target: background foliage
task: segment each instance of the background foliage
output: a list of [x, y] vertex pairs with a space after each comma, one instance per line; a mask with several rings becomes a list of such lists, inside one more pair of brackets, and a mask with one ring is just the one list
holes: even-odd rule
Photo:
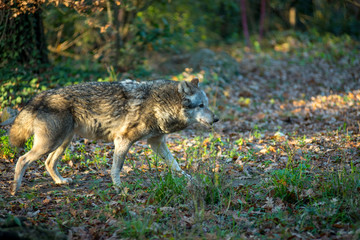
[[[290, 0], [283, 1], [275, 0], [243, 1], [233, 0], [197, 1], [183, 0], [177, 1], [165, 0], [155, 1], [151, 0], [125, 1], [102, 0], [94, 1], [79, 1], [30, 0], [26, 1], [5, 1], [0, 6], [0, 31], [1, 35], [0, 48], [1, 57], [0, 64], [5, 65], [13, 61], [26, 62], [32, 65], [47, 62], [45, 50], [50, 49], [50, 58], [55, 62], [60, 62], [67, 58], [87, 60], [114, 66], [117, 71], [127, 71], [135, 68], [144, 63], [145, 58], [157, 52], [166, 52], [177, 53], [203, 46], [216, 45], [226, 43], [242, 42], [244, 36], [242, 18], [244, 13], [250, 35], [256, 37], [250, 42], [254, 42], [262, 27], [269, 39], [280, 31], [292, 29], [306, 31], [317, 32], [321, 34], [330, 33], [337, 35], [347, 34], [358, 39], [360, 32], [360, 23], [359, 2], [347, 0], [336, 1], [320, 0], [308, 0], [304, 1]], [[45, 32], [47, 46], [42, 36], [41, 32]], [[42, 18], [44, 26], [37, 24]], [[260, 21], [262, 13], [265, 21]], [[262, 3], [265, 9], [261, 13]], [[245, 10], [242, 14], [241, 8]]]

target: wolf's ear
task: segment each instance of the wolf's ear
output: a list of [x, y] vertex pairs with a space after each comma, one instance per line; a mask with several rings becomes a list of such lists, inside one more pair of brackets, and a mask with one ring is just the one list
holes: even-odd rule
[[178, 92], [185, 95], [191, 95], [191, 86], [189, 82], [183, 81], [179, 83], [178, 86]]
[[193, 84], [197, 87], [198, 87], [199, 81], [199, 79], [195, 77], [195, 78], [192, 79], [191, 82]]
[[192, 95], [197, 90], [193, 86], [198, 87], [199, 79], [197, 78], [193, 78], [190, 82], [184, 81], [180, 82], [178, 85], [178, 89], [179, 93], [186, 95]]

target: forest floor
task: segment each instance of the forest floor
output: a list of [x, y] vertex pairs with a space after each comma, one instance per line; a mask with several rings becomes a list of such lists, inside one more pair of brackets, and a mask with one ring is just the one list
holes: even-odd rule
[[[121, 175], [124, 187], [119, 195], [112, 187], [110, 173], [113, 143], [97, 142], [77, 137], [66, 151], [59, 170], [64, 177], [73, 177], [74, 183], [67, 186], [56, 186], [46, 171], [42, 160], [28, 167], [18, 196], [11, 196], [9, 192], [16, 160], [25, 150], [15, 153], [8, 147], [6, 132], [9, 126], [1, 127], [0, 198], [0, 234], [12, 234], [18, 232], [32, 239], [230, 239], [360, 239], [360, 47], [340, 42], [319, 44], [309, 48], [291, 51], [286, 44], [274, 46], [275, 51], [270, 53], [258, 53], [234, 47], [226, 49], [237, 61], [239, 72], [228, 79], [210, 69], [213, 79], [203, 84], [211, 107], [222, 119], [210, 131], [194, 127], [168, 136], [168, 145], [181, 167], [196, 179], [191, 181], [171, 173], [161, 160], [157, 158], [143, 141], [136, 143], [129, 153]], [[187, 79], [197, 75], [204, 82], [206, 77], [204, 71], [195, 72], [188, 69], [182, 73], [171, 77], [175, 79]]]

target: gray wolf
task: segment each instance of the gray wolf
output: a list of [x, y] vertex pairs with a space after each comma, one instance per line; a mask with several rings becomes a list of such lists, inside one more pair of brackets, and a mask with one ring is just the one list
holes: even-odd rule
[[31, 135], [35, 135], [32, 149], [18, 159], [15, 169], [14, 180], [10, 194], [14, 195], [18, 191], [26, 169], [31, 163], [45, 155], [49, 154], [45, 162], [46, 169], [57, 184], [66, 184], [72, 182], [72, 178], [62, 178], [57, 169], [59, 158], [73, 138], [74, 134], [91, 139], [100, 139], [114, 142], [115, 147], [111, 172], [111, 176], [114, 186], [117, 187], [121, 185], [120, 174], [126, 154], [133, 143], [141, 139], [146, 139], [153, 151], [164, 159], [167, 164], [172, 170], [185, 174], [181, 169], [167, 147], [164, 138], [166, 134], [181, 130], [194, 123], [198, 123], [208, 126], [219, 120], [208, 107], [208, 99], [203, 91], [198, 87], [199, 79], [194, 79], [189, 82], [184, 81], [180, 82], [165, 80], [160, 80], [139, 82], [131, 80], [116, 82], [98, 82], [86, 83], [45, 91], [35, 96], [22, 110], [16, 118], [10, 130], [10, 141], [14, 146], [21, 147]]

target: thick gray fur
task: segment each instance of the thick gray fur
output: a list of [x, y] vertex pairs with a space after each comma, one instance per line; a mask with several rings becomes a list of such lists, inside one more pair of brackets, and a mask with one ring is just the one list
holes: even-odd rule
[[47, 170], [57, 184], [64, 184], [72, 182], [71, 178], [63, 178], [56, 169], [59, 158], [73, 138], [74, 134], [91, 139], [101, 139], [114, 142], [115, 146], [111, 175], [114, 186], [121, 186], [120, 174], [126, 154], [133, 143], [141, 139], [146, 139], [154, 152], [160, 155], [172, 170], [183, 172], [167, 147], [164, 138], [166, 134], [181, 130], [196, 122], [209, 126], [219, 119], [208, 109], [208, 100], [204, 92], [198, 88], [198, 79], [194, 79], [190, 82], [178, 82], [166, 80], [161, 80], [142, 82], [138, 82], [130, 80], [109, 83], [101, 82], [85, 83], [43, 92], [34, 97], [17, 116], [10, 131], [10, 140], [13, 145], [21, 147], [31, 135], [35, 135], [32, 149], [18, 159], [15, 169], [14, 182], [11, 191], [13, 195], [18, 191], [26, 168], [34, 161], [48, 154], [45, 164]]

